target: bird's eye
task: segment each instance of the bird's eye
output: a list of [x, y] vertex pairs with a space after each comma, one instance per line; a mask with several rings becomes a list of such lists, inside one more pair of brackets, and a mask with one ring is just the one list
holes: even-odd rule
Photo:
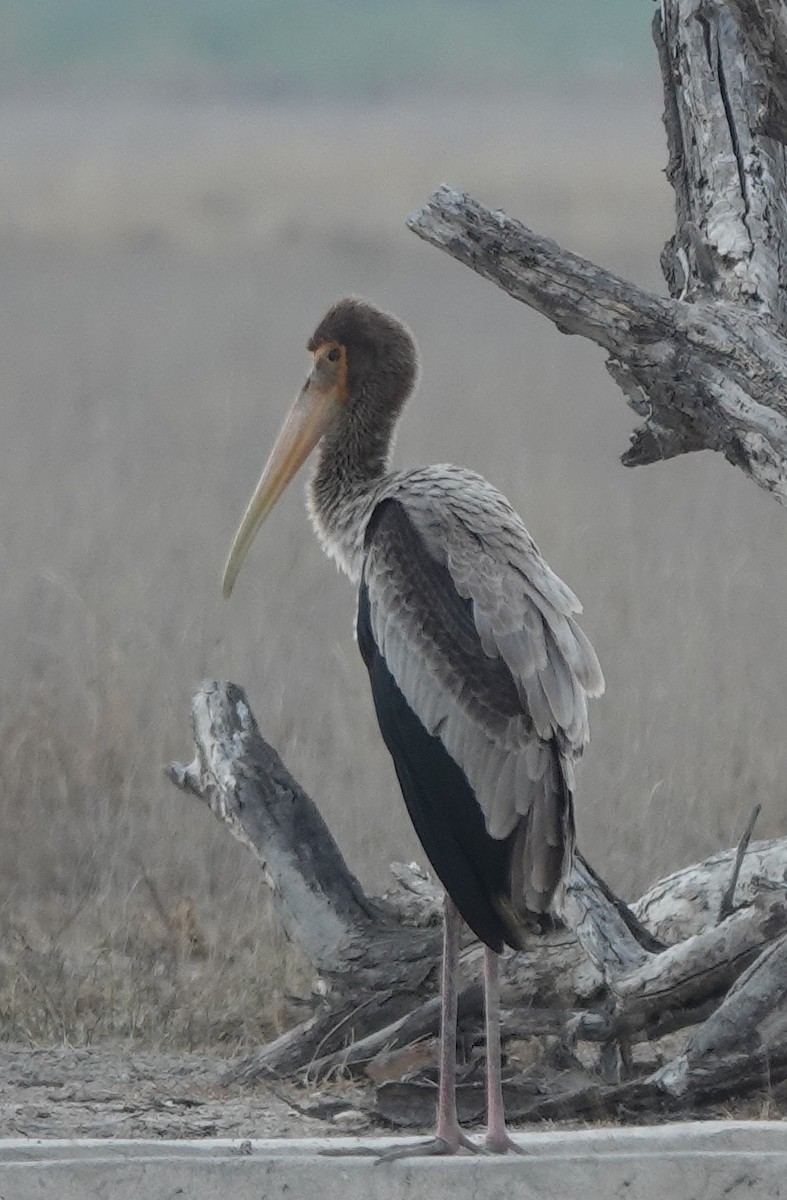
[[326, 356], [328, 360], [332, 362], [336, 362], [340, 359], [341, 355], [341, 350], [337, 347], [333, 347], [328, 351]]

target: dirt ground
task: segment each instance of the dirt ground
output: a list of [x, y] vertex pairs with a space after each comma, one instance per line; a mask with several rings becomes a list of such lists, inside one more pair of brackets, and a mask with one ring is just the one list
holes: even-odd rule
[[[368, 1102], [362, 1090], [353, 1084], [332, 1082], [329, 1089], [311, 1091], [286, 1084], [260, 1084], [252, 1089], [222, 1082], [230, 1062], [221, 1056], [199, 1053], [169, 1054], [119, 1045], [76, 1049], [68, 1048], [33, 1049], [0, 1045], [0, 1137], [59, 1138], [250, 1138], [380, 1134], [381, 1126], [363, 1111]], [[701, 1112], [686, 1112], [684, 1119], [787, 1119], [787, 1099], [780, 1088], [773, 1094], [747, 1097], [734, 1104], [715, 1105]], [[654, 1118], [645, 1117], [632, 1123], [650, 1123]], [[412, 1128], [407, 1133], [428, 1132]]]
[[[334, 1092], [330, 1101], [304, 1093], [292, 1098], [297, 1108], [288, 1103], [283, 1090], [274, 1092], [264, 1085], [252, 1090], [223, 1085], [221, 1079], [228, 1066], [226, 1058], [194, 1053], [169, 1054], [118, 1047], [32, 1049], [4, 1046], [0, 1048], [0, 1136], [40, 1138], [85, 1137], [239, 1138], [288, 1137], [362, 1132], [369, 1127], [363, 1114], [352, 1105], [356, 1097], [350, 1093], [343, 1097]], [[308, 1115], [309, 1106], [331, 1115], [327, 1120]]]

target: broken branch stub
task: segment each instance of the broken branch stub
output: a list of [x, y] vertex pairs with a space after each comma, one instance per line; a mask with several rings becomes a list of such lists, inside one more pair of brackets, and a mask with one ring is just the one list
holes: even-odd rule
[[371, 924], [385, 923], [379, 908], [371, 902], [349, 870], [318, 810], [289, 774], [274, 750], [263, 740], [241, 687], [207, 681], [195, 697], [191, 710], [197, 756], [188, 768], [174, 763], [167, 772], [174, 783], [202, 799], [228, 828], [257, 858], [273, 893], [287, 935], [298, 942], [318, 971], [341, 973]]

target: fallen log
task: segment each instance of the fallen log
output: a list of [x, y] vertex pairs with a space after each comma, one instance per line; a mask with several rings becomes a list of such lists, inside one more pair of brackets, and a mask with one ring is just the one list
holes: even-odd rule
[[[701, 931], [717, 921], [726, 889], [735, 865], [737, 849], [727, 849], [711, 856], [702, 862], [673, 873], [653, 884], [641, 898], [632, 904], [632, 909], [643, 923], [666, 943], [674, 943]], [[784, 839], [771, 839], [751, 843], [744, 853], [735, 891], [735, 902], [738, 907], [752, 904], [768, 892], [787, 899], [787, 880], [785, 876]]]
[[[578, 1116], [589, 1106], [643, 1103], [677, 1105], [680, 1095], [705, 1096], [737, 1083], [729, 1063], [748, 1045], [761, 1057], [774, 1053], [778, 1071], [785, 1026], [783, 997], [787, 988], [787, 838], [726, 853], [660, 881], [631, 911], [578, 856], [562, 916], [567, 924], [501, 961], [506, 1040], [541, 1039], [546, 1053], [570, 1055], [583, 1044], [619, 1049], [624, 1069], [632, 1071], [630, 1045], [700, 1023], [683, 1052], [647, 1079], [630, 1080], [616, 1093], [592, 1076], [576, 1081], [585, 1067], [572, 1068], [572, 1102], [563, 1080], [553, 1101]], [[435, 996], [440, 934], [436, 926], [440, 892], [421, 868], [395, 865], [396, 886], [383, 900], [369, 898], [351, 873], [317, 808], [262, 737], [241, 687], [208, 681], [192, 701], [196, 755], [191, 765], [172, 764], [167, 773], [175, 785], [199, 797], [260, 862], [288, 937], [308, 955], [318, 977], [314, 1015], [231, 1068], [229, 1078], [249, 1085], [261, 1076], [294, 1077], [350, 1072], [378, 1082], [381, 1104], [392, 1100], [391, 1070], [428, 1067], [440, 1015]], [[470, 1051], [481, 1030], [481, 992], [477, 980], [480, 946], [470, 940], [461, 955], [460, 1036]], [[537, 1097], [532, 1079], [509, 1082], [509, 1089], [524, 1088], [534, 1115], [550, 1113], [542, 1091], [556, 1070], [541, 1063]], [[720, 904], [737, 869], [734, 911], [719, 921]], [[674, 937], [679, 928], [693, 931], [667, 946], [655, 934]], [[671, 894], [682, 917], [671, 924], [667, 918]], [[399, 1096], [422, 1083], [402, 1081]], [[756, 1065], [740, 1079], [760, 1080]]]

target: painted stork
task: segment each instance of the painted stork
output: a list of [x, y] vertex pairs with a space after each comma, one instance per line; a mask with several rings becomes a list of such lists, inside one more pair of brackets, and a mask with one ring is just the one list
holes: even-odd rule
[[228, 598], [255, 534], [302, 463], [317, 445], [317, 465], [308, 485], [307, 506], [321, 545], [358, 587], [357, 640], [369, 674], [376, 713], [414, 828], [445, 892], [440, 1073], [436, 1138], [407, 1153], [453, 1153], [461, 1147], [479, 1149], [459, 1127], [455, 1096], [457, 995], [456, 971], [462, 919], [484, 945], [487, 1057], [487, 1151], [516, 1149], [506, 1130], [501, 1084], [498, 957], [505, 945], [521, 948], [528, 931], [543, 928], [567, 881], [574, 842], [573, 765], [588, 739], [587, 698], [603, 692], [603, 678], [595, 652], [574, 619], [582, 608], [574, 594], [548, 567], [522, 521], [505, 498], [478, 474], [449, 464], [391, 471], [390, 459], [396, 424], [416, 381], [418, 361], [414, 339], [402, 323], [364, 301], [350, 297], [333, 305], [307, 343], [314, 360], [311, 371], [283, 426], [237, 532], [225, 569], [223, 591]]

